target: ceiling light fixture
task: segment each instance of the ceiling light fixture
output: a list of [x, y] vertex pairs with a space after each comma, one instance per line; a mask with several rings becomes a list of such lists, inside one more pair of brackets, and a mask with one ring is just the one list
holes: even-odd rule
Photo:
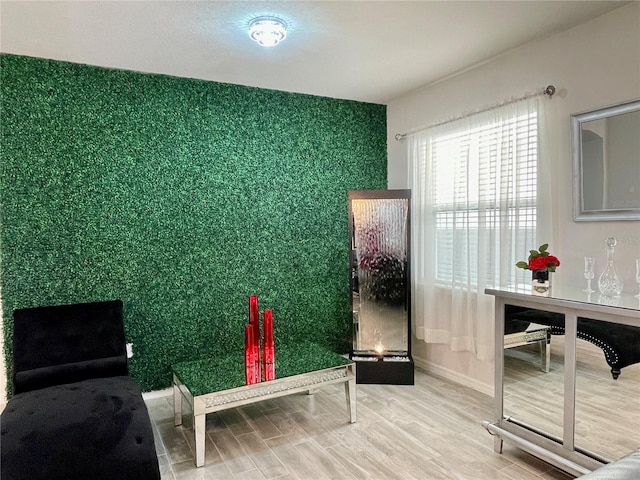
[[258, 17], [251, 20], [249, 27], [249, 34], [252, 39], [262, 46], [267, 47], [275, 46], [286, 38], [286, 25], [284, 21], [275, 17]]

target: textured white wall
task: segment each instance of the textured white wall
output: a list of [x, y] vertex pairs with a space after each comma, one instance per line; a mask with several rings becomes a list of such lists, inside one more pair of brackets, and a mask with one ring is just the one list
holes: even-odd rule
[[[640, 222], [573, 222], [572, 197], [572, 172], [570, 138], [570, 115], [640, 97], [640, 2], [634, 2], [600, 17], [556, 35], [511, 51], [484, 64], [436, 84], [424, 87], [388, 103], [388, 188], [406, 188], [406, 143], [394, 140], [395, 134], [430, 124], [552, 84], [559, 90], [552, 103], [559, 119], [557, 156], [554, 160], [552, 169], [555, 195], [552, 213], [555, 236], [549, 239], [552, 252], [560, 258], [562, 265], [554, 275], [554, 282], [583, 286], [583, 255], [595, 256], [598, 262], [596, 275], [600, 274], [605, 257], [604, 242], [607, 236], [616, 236], [619, 241], [616, 253], [616, 264], [625, 281], [625, 291], [636, 293], [634, 258], [640, 258]], [[414, 339], [413, 350], [418, 364], [424, 363], [433, 370], [486, 392], [492, 392], [493, 378], [493, 363], [476, 361], [471, 354], [450, 352], [444, 345], [427, 345]]]

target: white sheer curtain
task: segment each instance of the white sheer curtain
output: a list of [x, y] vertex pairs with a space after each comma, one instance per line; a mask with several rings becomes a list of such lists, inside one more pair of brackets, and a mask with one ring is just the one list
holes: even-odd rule
[[479, 359], [488, 360], [493, 358], [493, 297], [484, 294], [485, 288], [531, 281], [525, 270], [517, 269], [515, 263], [528, 257], [529, 250], [538, 246], [539, 240], [550, 241], [550, 151], [547, 132], [549, 128], [546, 97], [534, 96], [517, 101], [413, 134], [409, 138], [409, 152], [408, 184], [412, 191], [412, 310], [416, 337], [428, 343], [447, 343], [453, 351], [473, 351]]

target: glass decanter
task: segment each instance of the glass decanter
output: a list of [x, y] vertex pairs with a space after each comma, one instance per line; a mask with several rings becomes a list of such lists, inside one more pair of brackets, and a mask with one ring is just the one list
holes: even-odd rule
[[616, 238], [611, 237], [606, 240], [607, 248], [607, 264], [605, 269], [600, 276], [598, 282], [598, 287], [602, 295], [610, 297], [614, 297], [619, 296], [623, 289], [623, 282], [617, 273], [614, 264], [614, 255], [617, 242]]

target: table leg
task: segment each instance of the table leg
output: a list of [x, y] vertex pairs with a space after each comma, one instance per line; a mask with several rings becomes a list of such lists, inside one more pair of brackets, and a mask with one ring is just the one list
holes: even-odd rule
[[206, 418], [206, 414], [199, 415], [194, 415], [194, 423], [195, 445], [195, 455], [196, 467], [200, 467], [204, 465], [205, 461], [205, 438]]
[[174, 426], [178, 426], [182, 425], [182, 396], [180, 391], [174, 380], [173, 387], [173, 396], [174, 418]]
[[503, 441], [501, 437], [497, 435], [494, 434], [494, 452], [500, 454], [502, 453], [503, 449]]
[[550, 369], [550, 357], [551, 351], [550, 344], [548, 343], [546, 344], [545, 353], [545, 372], [548, 373]]
[[347, 404], [348, 413], [350, 418], [350, 423], [356, 423], [356, 385], [355, 374], [352, 379], [346, 382], [345, 383], [345, 392]]
[[547, 339], [539, 341], [540, 345], [541, 362], [542, 370], [547, 374], [550, 370], [550, 355], [551, 351], [550, 340], [550, 333], [551, 332], [547, 331]]

